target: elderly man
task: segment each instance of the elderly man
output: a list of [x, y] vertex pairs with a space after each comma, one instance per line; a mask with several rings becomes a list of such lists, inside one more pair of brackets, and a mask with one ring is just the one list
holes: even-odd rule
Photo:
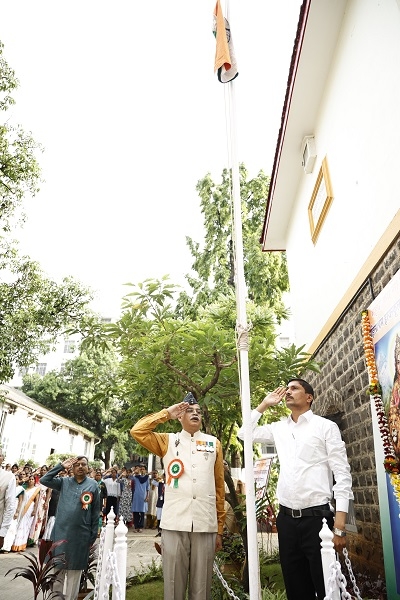
[[[149, 451], [163, 458], [166, 470], [165, 498], [161, 520], [162, 536], [162, 552], [165, 600], [185, 600], [187, 584], [189, 578], [189, 600], [209, 600], [211, 596], [211, 583], [215, 551], [222, 547], [222, 535], [225, 515], [224, 508], [224, 476], [222, 450], [219, 440], [200, 431], [202, 421], [200, 408], [194, 396], [188, 394], [183, 401], [159, 412], [143, 418], [131, 429], [131, 435]], [[153, 431], [158, 425], [171, 419], [178, 419], [183, 427], [178, 433], [157, 433]]]
[[[97, 482], [87, 476], [89, 470], [88, 461], [85, 456], [79, 456], [67, 460], [57, 465], [43, 476], [39, 481], [44, 485], [60, 492], [55, 522], [51, 537], [52, 541], [67, 540], [56, 549], [55, 554], [59, 554], [65, 552], [67, 564], [65, 569], [60, 573], [59, 584], [54, 586], [53, 590], [63, 592], [64, 580], [66, 580], [65, 600], [76, 600], [79, 592], [81, 573], [87, 566], [90, 549], [97, 537], [100, 506], [100, 494]], [[56, 477], [62, 471], [72, 468], [73, 472], [73, 477]]]
[[13, 519], [16, 505], [16, 481], [14, 473], [10, 470], [6, 470], [1, 467], [5, 457], [2, 447], [0, 445], [0, 549], [3, 547], [4, 539]]

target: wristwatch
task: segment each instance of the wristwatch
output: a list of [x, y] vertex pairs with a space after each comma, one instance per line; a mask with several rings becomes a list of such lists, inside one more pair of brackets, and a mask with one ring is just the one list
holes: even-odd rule
[[344, 531], [335, 527], [333, 529], [333, 533], [338, 536], [341, 537], [345, 537], [346, 535], [346, 531]]

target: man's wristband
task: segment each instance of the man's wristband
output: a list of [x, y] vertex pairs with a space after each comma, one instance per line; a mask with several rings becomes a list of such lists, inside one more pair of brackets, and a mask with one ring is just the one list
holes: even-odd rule
[[345, 537], [346, 535], [346, 531], [344, 531], [335, 527], [333, 529], [333, 533], [338, 536], [341, 537]]

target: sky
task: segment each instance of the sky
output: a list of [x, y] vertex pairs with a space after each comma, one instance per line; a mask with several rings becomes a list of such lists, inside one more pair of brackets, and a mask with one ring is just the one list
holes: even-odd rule
[[[118, 317], [122, 296], [131, 290], [123, 285], [169, 274], [172, 282], [183, 286], [192, 263], [185, 236], [202, 243], [204, 228], [195, 184], [209, 172], [217, 182], [228, 161], [225, 104], [226, 85], [219, 83], [214, 72], [215, 41], [211, 31], [214, 0], [154, 0], [148, 3], [137, 0], [57, 0], [1, 0], [0, 40], [4, 43], [4, 56], [21, 83], [14, 97], [17, 104], [5, 114], [11, 124], [20, 123], [45, 149], [39, 156], [43, 180], [39, 194], [23, 203], [28, 222], [12, 235], [19, 240], [21, 251], [39, 262], [46, 275], [57, 280], [71, 275], [95, 292], [93, 308], [105, 316]], [[240, 76], [235, 81], [237, 141], [238, 158], [254, 177], [261, 170], [271, 174], [301, 0], [229, 0], [229, 18]]]

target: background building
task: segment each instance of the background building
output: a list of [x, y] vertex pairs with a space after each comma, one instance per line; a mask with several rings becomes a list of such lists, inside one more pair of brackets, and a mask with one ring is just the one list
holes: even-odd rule
[[97, 440], [92, 432], [54, 413], [28, 397], [23, 392], [7, 385], [0, 385], [0, 440], [3, 447], [7, 462], [11, 463], [32, 460], [40, 465], [45, 464], [50, 454], [69, 453], [87, 456], [89, 460], [93, 460], [95, 447]]

